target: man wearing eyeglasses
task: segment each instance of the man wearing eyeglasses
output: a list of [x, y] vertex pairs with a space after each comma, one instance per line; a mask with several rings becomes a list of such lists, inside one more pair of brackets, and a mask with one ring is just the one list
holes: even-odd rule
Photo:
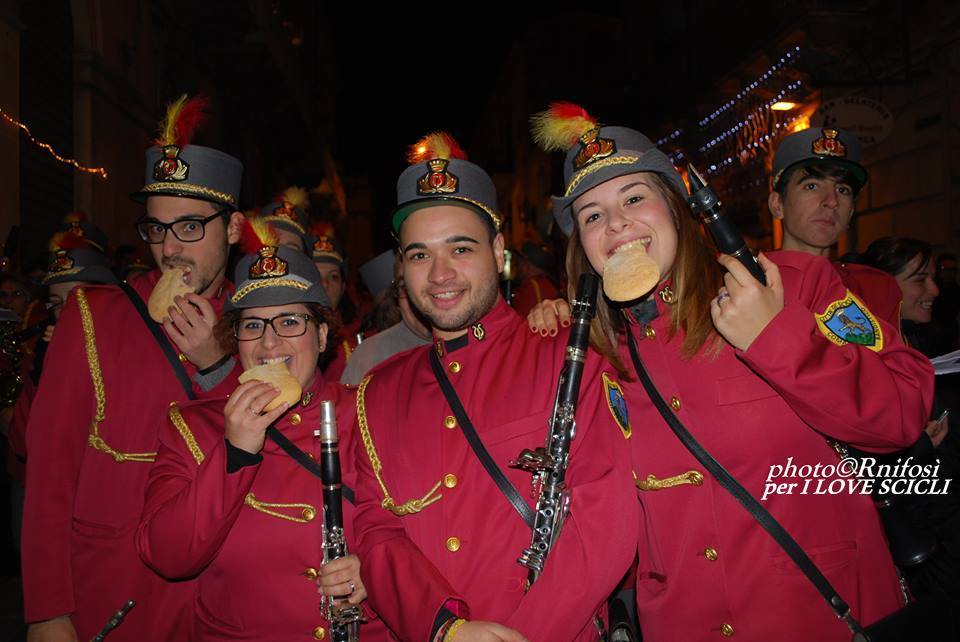
[[[128, 599], [137, 603], [110, 637], [110, 642], [189, 639], [194, 595], [191, 582], [167, 583], [145, 566], [136, 553], [133, 534], [140, 517], [148, 473], [157, 449], [158, 432], [171, 402], [187, 402], [187, 386], [223, 395], [235, 382], [228, 376], [233, 364], [218, 346], [211, 331], [231, 286], [224, 278], [230, 246], [238, 241], [243, 217], [237, 210], [242, 171], [240, 161], [218, 150], [188, 143], [178, 132], [190, 129], [170, 121], [162, 130], [170, 134], [146, 151], [146, 185], [132, 197], [146, 207], [136, 226], [159, 268], [130, 280], [129, 286], [88, 286], [76, 289], [67, 302], [54, 335], [27, 430], [28, 464], [23, 536], [23, 570], [25, 613], [29, 641], [86, 641], [96, 635]], [[149, 319], [145, 307], [162, 273], [181, 267], [192, 293], [175, 299], [161, 325]]]

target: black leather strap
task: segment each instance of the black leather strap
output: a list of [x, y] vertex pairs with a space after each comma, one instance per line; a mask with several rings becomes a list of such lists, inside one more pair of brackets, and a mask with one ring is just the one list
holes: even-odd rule
[[189, 399], [194, 401], [196, 398], [190, 377], [166, 336], [162, 331], [160, 325], [154, 322], [150, 317], [147, 308], [139, 294], [124, 280], [117, 284], [130, 300], [166, 357], [173, 371]]
[[[283, 450], [302, 467], [319, 479], [322, 479], [320, 465], [279, 431], [275, 426], [271, 425], [266, 432], [267, 437]], [[347, 500], [350, 504], [355, 504], [353, 490], [343, 483], [341, 487], [343, 498]]]
[[487, 450], [471, 422], [455, 390], [446, 375], [436, 351], [431, 349], [429, 353], [430, 364], [443, 393], [469, 444], [486, 471], [509, 502], [516, 510], [525, 523], [532, 529], [534, 525], [535, 513], [501, 470]]
[[627, 339], [634, 368], [648, 396], [676, 436], [690, 452], [775, 540], [817, 589], [837, 616], [844, 621], [855, 635], [864, 635], [864, 629], [851, 614], [849, 607], [799, 545], [779, 522], [694, 438], [676, 416], [661, 395], [646, 370], [640, 358], [635, 340], [629, 327], [626, 328]]

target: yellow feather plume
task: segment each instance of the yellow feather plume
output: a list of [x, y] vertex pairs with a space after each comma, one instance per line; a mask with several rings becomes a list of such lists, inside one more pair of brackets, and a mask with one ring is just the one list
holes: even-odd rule
[[410, 164], [415, 164], [434, 159], [457, 159], [466, 160], [466, 154], [453, 137], [448, 132], [437, 131], [426, 135], [410, 147], [407, 158]]
[[265, 220], [259, 216], [255, 216], [246, 219], [244, 228], [241, 236], [240, 243], [242, 251], [247, 254], [256, 254], [262, 246], [279, 246], [279, 239], [275, 229]]
[[284, 191], [282, 196], [284, 201], [291, 203], [295, 207], [303, 209], [309, 204], [309, 194], [305, 188], [297, 186], [291, 186]]
[[182, 110], [188, 99], [188, 94], [183, 94], [176, 100], [168, 104], [165, 118], [160, 125], [160, 134], [156, 142], [161, 146], [172, 145], [176, 143], [177, 137], [177, 131], [176, 127], [178, 118]]
[[548, 152], [557, 151], [565, 151], [575, 144], [582, 135], [598, 126], [597, 120], [590, 116], [582, 107], [568, 102], [556, 102], [550, 104], [548, 109], [531, 117], [531, 131], [534, 141], [543, 149]]

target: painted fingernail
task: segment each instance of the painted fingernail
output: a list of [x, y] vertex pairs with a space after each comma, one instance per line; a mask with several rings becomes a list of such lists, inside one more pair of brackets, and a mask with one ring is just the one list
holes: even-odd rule
[[570, 321], [569, 320], [565, 320], [561, 322], [561, 324], [563, 327], [567, 327], [570, 325]]
[[549, 336], [556, 336], [558, 331], [555, 329], [553, 330], [551, 330], [549, 334], [551, 335]]
[[548, 332], [547, 329], [544, 328], [539, 331], [540, 335], [544, 337], [548, 336]]
[[535, 333], [539, 331], [538, 330], [537, 326], [533, 325], [530, 325], [530, 327], [531, 331]]

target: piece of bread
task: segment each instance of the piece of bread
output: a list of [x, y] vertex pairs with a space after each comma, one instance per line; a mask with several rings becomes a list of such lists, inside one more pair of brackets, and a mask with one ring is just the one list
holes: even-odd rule
[[152, 291], [148, 301], [148, 311], [151, 318], [158, 323], [169, 317], [168, 310], [171, 306], [175, 306], [174, 298], [193, 292], [193, 288], [184, 281], [185, 270], [181, 268], [172, 268], [164, 272]]
[[284, 362], [278, 362], [259, 365], [246, 370], [239, 376], [238, 381], [242, 384], [252, 380], [256, 380], [271, 384], [280, 389], [280, 394], [265, 406], [264, 412], [269, 412], [284, 402], [288, 402], [292, 405], [298, 402], [301, 398], [302, 390], [300, 385], [296, 378], [292, 375]]
[[622, 246], [609, 258], [604, 267], [603, 278], [603, 286], [604, 292], [609, 299], [616, 302], [632, 301], [640, 298], [652, 290], [660, 280], [659, 268], [646, 252], [645, 247], [641, 241], [637, 240]]

